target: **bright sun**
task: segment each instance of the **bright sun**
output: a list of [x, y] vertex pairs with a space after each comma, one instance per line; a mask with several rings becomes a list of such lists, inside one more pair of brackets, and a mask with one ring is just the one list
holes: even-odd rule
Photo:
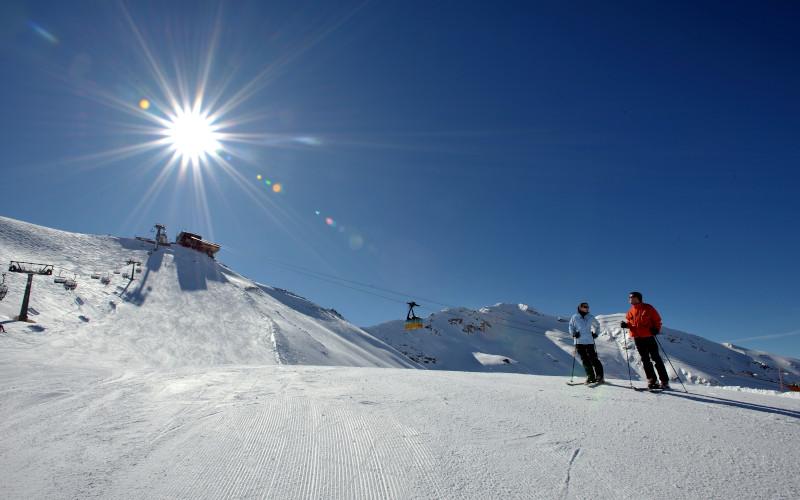
[[184, 163], [191, 161], [192, 163], [197, 164], [207, 155], [212, 154], [222, 148], [217, 138], [221, 135], [218, 134], [212, 120], [197, 110], [184, 110], [177, 112], [168, 125], [166, 133], [170, 146], [182, 159]]

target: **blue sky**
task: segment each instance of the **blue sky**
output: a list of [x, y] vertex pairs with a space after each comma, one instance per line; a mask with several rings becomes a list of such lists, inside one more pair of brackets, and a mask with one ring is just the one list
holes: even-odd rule
[[[219, 260], [258, 282], [288, 289], [365, 326], [405, 317], [405, 301], [416, 300], [423, 316], [447, 306], [481, 307], [499, 302], [524, 303], [550, 314], [571, 315], [580, 301], [589, 301], [595, 314], [626, 312], [628, 292], [636, 289], [661, 312], [665, 325], [716, 340], [800, 358], [799, 295], [800, 203], [795, 172], [800, 162], [800, 33], [800, 8], [794, 2], [421, 2], [14, 2], [4, 2], [0, 25], [2, 181], [2, 215], [68, 231], [125, 236], [146, 235], [155, 222], [164, 223], [171, 238], [184, 228], [223, 245]], [[176, 155], [165, 128], [180, 110], [189, 113], [194, 102], [215, 128], [219, 148], [195, 162]]]

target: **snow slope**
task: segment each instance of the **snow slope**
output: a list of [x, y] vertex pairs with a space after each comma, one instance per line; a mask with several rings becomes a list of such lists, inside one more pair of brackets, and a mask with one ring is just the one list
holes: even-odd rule
[[[523, 304], [498, 304], [476, 311], [463, 308], [447, 309], [424, 318], [424, 328], [410, 331], [403, 330], [403, 321], [394, 321], [363, 329], [430, 369], [478, 371], [555, 375], [571, 373], [574, 348], [573, 340], [567, 333], [568, 316], [561, 317], [545, 314]], [[674, 383], [678, 383], [673, 366], [684, 383], [707, 385], [736, 386], [780, 391], [781, 384], [800, 384], [800, 360], [713, 342], [698, 336], [664, 327], [658, 339], [673, 365], [667, 367]], [[619, 328], [625, 314], [597, 315], [602, 330], [595, 342], [607, 375], [628, 379], [628, 358], [631, 366], [631, 378], [636, 381], [645, 380], [641, 360], [631, 339]], [[585, 377], [579, 359], [575, 371], [577, 377]]]
[[401, 499], [568, 498], [791, 499], [800, 496], [800, 400], [794, 395], [769, 395], [698, 386], [691, 394], [634, 392], [622, 384], [594, 388], [565, 386], [564, 377], [393, 369], [274, 365], [254, 367], [229, 365], [162, 370], [95, 370], [88, 367], [12, 366], [0, 364], [0, 431], [3, 435], [1, 498], [125, 498], [271, 498]]
[[[335, 498], [339, 499], [414, 498], [800, 498], [800, 397], [796, 393], [690, 385], [690, 393], [674, 391], [655, 394], [630, 390], [626, 376], [601, 387], [566, 386], [570, 346], [557, 319], [517, 306], [495, 306], [511, 314], [532, 315], [547, 331], [535, 338], [518, 338], [494, 324], [468, 338], [420, 337], [418, 344], [427, 350], [435, 340], [448, 371], [406, 369], [416, 366], [394, 350], [328, 311], [291, 293], [255, 283], [201, 255], [175, 246], [149, 255], [137, 240], [65, 233], [0, 218], [0, 258], [48, 263], [78, 276], [78, 289], [69, 293], [46, 277], [35, 276], [30, 312], [33, 324], [10, 321], [18, 313], [24, 275], [9, 274], [10, 293], [0, 304], [0, 318], [9, 332], [0, 335], [0, 432], [2, 436], [0, 498], [194, 498]], [[550, 374], [458, 372], [467, 365], [465, 352], [480, 364], [474, 369], [548, 370]], [[130, 283], [112, 273], [131, 258], [143, 261], [143, 271]], [[619, 341], [610, 330], [601, 355], [607, 358]], [[698, 338], [682, 335], [676, 346], [705, 346]], [[106, 287], [89, 275], [110, 272], [112, 283]]]
[[[0, 264], [13, 260], [55, 265], [55, 274], [77, 279], [78, 288], [70, 292], [47, 276], [34, 276], [29, 315], [33, 323], [5, 323], [10, 341], [37, 347], [37, 353], [48, 349], [50, 358], [77, 364], [142, 367], [198, 366], [222, 364], [303, 364], [353, 366], [416, 367], [414, 363], [343, 319], [334, 311], [324, 309], [290, 292], [254, 283], [204, 255], [176, 244], [148, 254], [153, 246], [134, 239], [68, 233], [0, 217]], [[27, 276], [19, 273], [7, 273], [8, 296], [0, 304], [0, 321], [8, 321], [19, 314]], [[133, 272], [129, 260], [140, 261], [142, 265], [132, 281], [123, 278], [123, 273]], [[112, 278], [108, 286], [90, 277], [94, 274]]]

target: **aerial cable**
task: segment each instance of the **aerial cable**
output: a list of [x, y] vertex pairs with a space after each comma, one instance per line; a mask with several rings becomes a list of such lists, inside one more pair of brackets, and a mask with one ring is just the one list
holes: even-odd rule
[[[226, 250], [280, 267], [287, 270], [309, 277], [395, 302], [407, 303], [407, 298], [414, 297], [423, 301], [456, 310], [463, 309], [463, 306], [458, 306], [441, 302], [431, 299], [421, 298], [412, 294], [397, 291], [351, 280], [330, 274], [287, 263], [237, 250], [223, 245]], [[484, 313], [484, 316], [502, 321], [509, 328], [539, 334], [546, 334], [549, 329], [537, 328], [522, 322], [515, 321], [499, 315]], [[417, 304], [419, 308], [463, 319], [475, 319], [470, 316], [451, 311], [441, 311], [435, 308]], [[371, 291], [369, 289], [404, 297], [404, 301], [383, 294]]]
[[[288, 270], [296, 270], [305, 272], [308, 277], [316, 277], [310, 274], [322, 276], [359, 286], [373, 289], [407, 298], [411, 297], [415, 297], [426, 302], [439, 305], [448, 308], [458, 308], [455, 305], [439, 302], [435, 300], [417, 296], [417, 295], [374, 286], [375, 285], [350, 280], [334, 275], [313, 270], [300, 266], [258, 256], [235, 250], [229, 247], [222, 246], [227, 250], [270, 263]], [[434, 311], [437, 309], [429, 308], [427, 308]], [[335, 283], [332, 280], [327, 282]]]

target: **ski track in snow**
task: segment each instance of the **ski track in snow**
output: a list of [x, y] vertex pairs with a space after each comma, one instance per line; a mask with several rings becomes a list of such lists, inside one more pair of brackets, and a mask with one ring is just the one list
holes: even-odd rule
[[[7, 479], [0, 486], [0, 498], [340, 498], [660, 498], [668, 495], [683, 498], [788, 498], [800, 491], [794, 468], [800, 457], [796, 434], [800, 426], [800, 400], [735, 392], [744, 400], [716, 399], [730, 391], [705, 390], [699, 395], [637, 393], [625, 387], [566, 387], [560, 377], [420, 371], [393, 369], [279, 366], [253, 367], [236, 366], [147, 371], [103, 371], [52, 366], [13, 367], [0, 365], [0, 431], [6, 437], [0, 467]], [[642, 464], [648, 464], [647, 481], [641, 474]]]
[[[304, 372], [298, 377], [280, 376], [268, 381], [245, 370], [206, 373], [168, 374], [132, 374], [86, 383], [80, 391], [52, 390], [43, 393], [46, 383], [33, 383], [35, 398], [15, 400], [15, 415], [35, 415], [34, 423], [11, 419], [2, 425], [24, 430], [14, 439], [32, 451], [42, 447], [69, 463], [76, 461], [76, 468], [65, 483], [60, 476], [49, 488], [36, 485], [36, 491], [60, 498], [66, 490], [84, 497], [99, 493], [128, 498], [152, 498], [154, 491], [167, 498], [192, 498], [200, 493], [203, 498], [408, 498], [426, 490], [426, 498], [441, 498], [431, 466], [434, 460], [420, 433], [382, 411], [375, 411], [381, 404], [340, 394], [322, 398], [307, 393], [307, 384], [316, 385], [320, 376]], [[67, 414], [72, 422], [46, 437], [39, 436], [42, 427]], [[14, 476], [36, 466], [29, 461], [11, 469]], [[16, 485], [5, 484], [4, 493], [21, 494]], [[47, 459], [46, 464], [58, 471], [60, 459]], [[153, 397], [149, 404], [140, 404], [142, 392]], [[68, 435], [71, 424], [79, 427], [78, 435]], [[93, 478], [104, 468], [103, 485]], [[242, 389], [226, 395], [224, 387]], [[96, 450], [87, 456], [85, 449]], [[330, 386], [327, 391], [341, 392]], [[115, 457], [114, 450], [124, 451]]]

